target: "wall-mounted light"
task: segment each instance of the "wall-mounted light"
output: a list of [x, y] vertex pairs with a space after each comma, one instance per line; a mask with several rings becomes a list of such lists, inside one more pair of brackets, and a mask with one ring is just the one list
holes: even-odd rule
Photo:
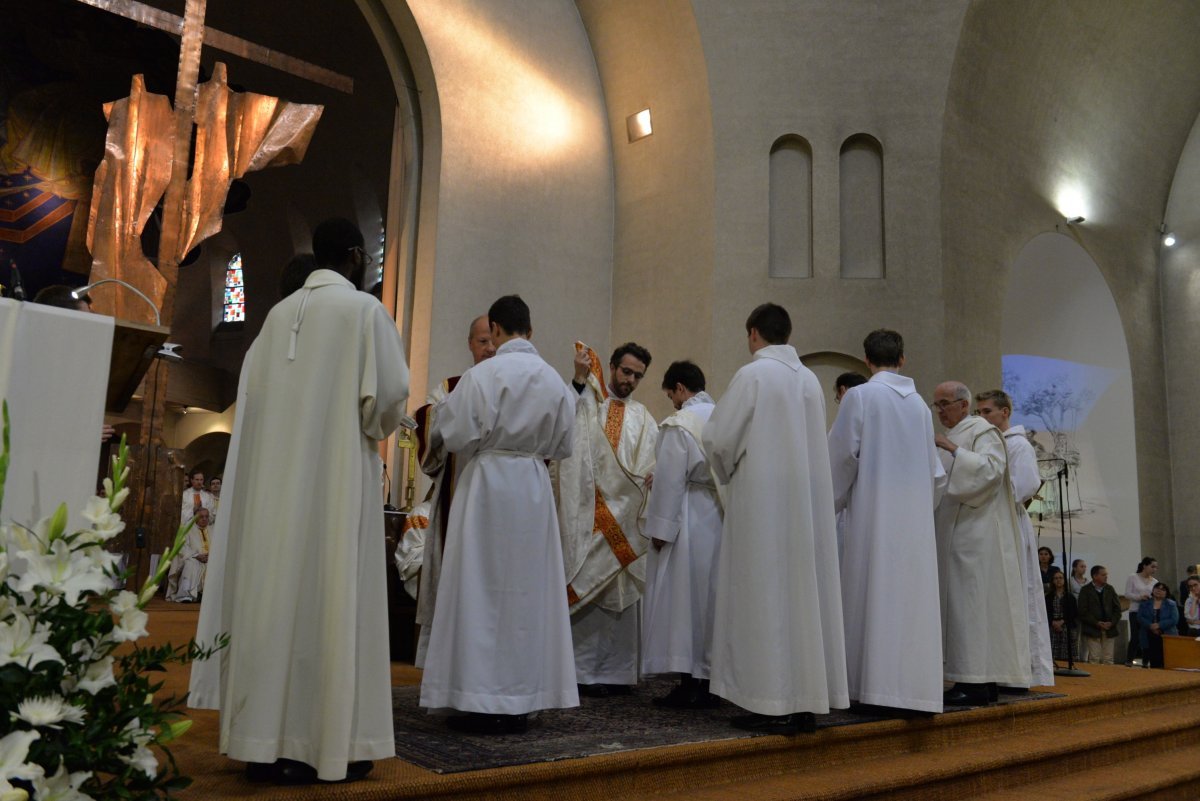
[[1070, 225], [1076, 225], [1081, 224], [1085, 222], [1085, 218], [1079, 215], [1067, 218], [1066, 222]]
[[1162, 241], [1163, 245], [1167, 247], [1172, 247], [1176, 244], [1177, 240], [1174, 234], [1169, 232], [1164, 235]]
[[646, 137], [652, 134], [651, 112], [649, 107], [627, 117], [627, 129], [629, 142], [633, 142]]

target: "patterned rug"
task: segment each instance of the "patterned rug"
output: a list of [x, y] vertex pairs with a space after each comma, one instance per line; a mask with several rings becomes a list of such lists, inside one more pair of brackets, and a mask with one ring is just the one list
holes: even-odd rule
[[[675, 683], [673, 678], [659, 677], [643, 681], [631, 695], [605, 698], [582, 698], [579, 709], [545, 710], [530, 720], [528, 732], [501, 736], [473, 736], [450, 731], [443, 719], [418, 706], [419, 686], [393, 688], [394, 721], [398, 758], [441, 774], [578, 758], [654, 747], [764, 736], [732, 728], [728, 719], [745, 711], [727, 701], [710, 710], [670, 710], [652, 705], [651, 700], [668, 692]], [[834, 710], [830, 715], [817, 715], [818, 728], [851, 725], [899, 717], [885, 709], [857, 706], [854, 711]], [[1056, 697], [1060, 694], [1028, 692], [1020, 695], [1001, 695], [1001, 705]], [[962, 711], [972, 707], [951, 707], [948, 712]]]

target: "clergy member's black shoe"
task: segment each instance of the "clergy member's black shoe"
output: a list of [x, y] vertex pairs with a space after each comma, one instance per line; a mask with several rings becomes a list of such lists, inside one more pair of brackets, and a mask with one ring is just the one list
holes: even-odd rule
[[731, 724], [736, 728], [757, 733], [781, 735], [792, 735], [800, 733], [812, 733], [816, 731], [816, 723], [815, 714], [810, 712], [804, 712], [778, 716], [755, 714], [735, 717], [731, 719]]
[[994, 682], [987, 682], [985, 685], [989, 703], [996, 703], [999, 699], [999, 695], [998, 684]]
[[990, 702], [990, 696], [986, 685], [961, 682], [957, 683], [944, 693], [943, 701], [945, 705], [956, 706], [987, 706]]
[[275, 763], [265, 763], [247, 762], [245, 769], [245, 777], [248, 782], [257, 783], [273, 782], [277, 776], [277, 769]]
[[305, 763], [288, 759], [279, 759], [275, 764], [276, 775], [273, 780], [275, 784], [287, 786], [309, 785], [318, 783], [317, 769]]
[[528, 727], [528, 715], [511, 715], [476, 713], [472, 712], [462, 715], [449, 717], [446, 721], [448, 727], [456, 731], [469, 734], [484, 735], [499, 735], [524, 733]]
[[607, 698], [610, 694], [608, 685], [600, 684], [578, 684], [578, 694], [583, 697], [602, 698]]
[[1013, 687], [1001, 685], [997, 685], [998, 694], [1009, 695], [1022, 695], [1029, 692], [1029, 688], [1025, 687]]
[[346, 777], [343, 781], [348, 783], [363, 779], [373, 770], [374, 762], [369, 760], [362, 760], [349, 763], [347, 769], [347, 773]]

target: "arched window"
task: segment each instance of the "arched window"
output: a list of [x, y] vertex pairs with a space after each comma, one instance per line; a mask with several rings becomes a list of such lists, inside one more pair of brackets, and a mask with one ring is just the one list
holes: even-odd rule
[[885, 251], [882, 150], [879, 140], [867, 134], [855, 134], [843, 143], [840, 153], [840, 220], [841, 274], [843, 278], [885, 278]]
[[242, 257], [240, 252], [234, 254], [229, 260], [226, 270], [222, 323], [245, 322], [245, 289], [243, 275]]
[[807, 278], [812, 276], [812, 148], [805, 139], [796, 135], [785, 135], [775, 142], [769, 155], [769, 276], [773, 278]]

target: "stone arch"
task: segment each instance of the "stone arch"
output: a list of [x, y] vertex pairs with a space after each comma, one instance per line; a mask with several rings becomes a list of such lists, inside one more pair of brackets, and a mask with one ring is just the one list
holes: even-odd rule
[[844, 372], [856, 372], [868, 377], [871, 373], [864, 361], [856, 357], [836, 351], [817, 351], [801, 356], [804, 365], [814, 372], [821, 384], [824, 393], [826, 408], [827, 427], [831, 427], [836, 415], [838, 406], [835, 402], [834, 385], [837, 377]]

